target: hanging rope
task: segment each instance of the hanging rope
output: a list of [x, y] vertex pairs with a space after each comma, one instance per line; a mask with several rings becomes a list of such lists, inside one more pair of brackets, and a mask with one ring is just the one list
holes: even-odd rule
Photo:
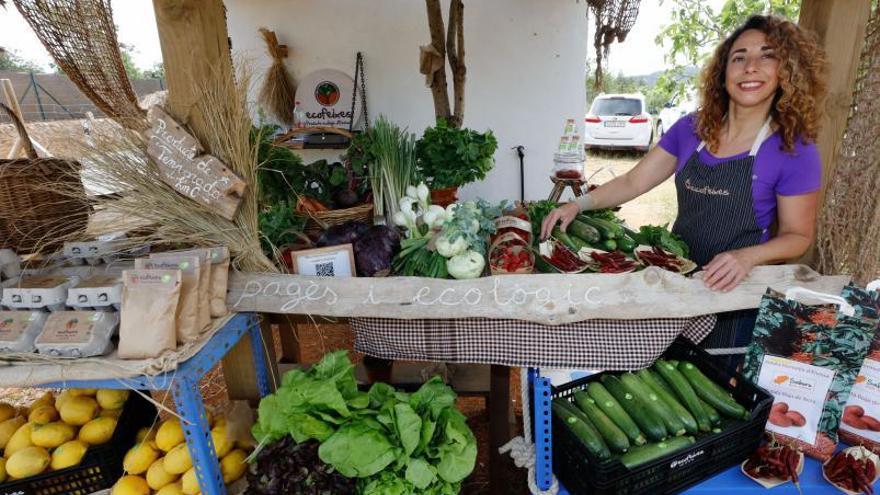
[[145, 112], [138, 106], [137, 97], [128, 78], [123, 64], [112, 16], [110, 0], [13, 0], [16, 6], [58, 66], [95, 105], [104, 113], [126, 127], [140, 129], [145, 127]]
[[529, 399], [528, 373], [526, 368], [521, 368], [520, 377], [521, 402], [523, 414], [523, 435], [514, 438], [498, 449], [500, 454], [509, 453], [517, 467], [527, 469], [527, 480], [530, 493], [537, 495], [556, 495], [559, 490], [558, 482], [554, 476], [550, 489], [543, 491], [537, 487], [535, 472], [536, 453], [534, 445], [531, 441], [532, 436], [531, 427], [531, 403]]
[[877, 138], [877, 130], [880, 126], [880, 6], [877, 6], [869, 20], [846, 131], [836, 159], [837, 163], [832, 176], [828, 178], [828, 188], [818, 224], [817, 241], [820, 271], [824, 273], [849, 273], [862, 284], [880, 276], [880, 175], [880, 142]]
[[604, 67], [607, 63], [611, 44], [615, 42], [623, 42], [637, 19], [640, 0], [586, 0], [594, 14], [596, 31], [594, 37], [594, 45], [596, 52], [596, 59], [597, 63], [595, 75], [595, 88], [601, 88], [603, 84]]

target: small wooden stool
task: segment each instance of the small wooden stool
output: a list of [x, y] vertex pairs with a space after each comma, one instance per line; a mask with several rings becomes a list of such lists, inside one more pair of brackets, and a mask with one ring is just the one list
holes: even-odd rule
[[571, 188], [576, 198], [584, 195], [584, 186], [586, 185], [586, 181], [582, 179], [567, 179], [551, 176], [550, 178], [554, 185], [549, 197], [549, 201], [558, 202], [562, 195], [562, 194], [567, 187]]

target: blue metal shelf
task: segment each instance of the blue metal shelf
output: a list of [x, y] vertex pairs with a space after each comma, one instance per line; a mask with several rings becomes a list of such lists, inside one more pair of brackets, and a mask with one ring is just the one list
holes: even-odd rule
[[254, 313], [239, 313], [232, 317], [195, 356], [184, 362], [174, 371], [155, 376], [143, 376], [124, 379], [89, 380], [71, 380], [40, 385], [45, 388], [89, 388], [155, 390], [170, 390], [178, 413], [183, 419], [184, 432], [189, 452], [192, 459], [203, 495], [223, 495], [227, 493], [216, 456], [198, 383], [229, 351], [246, 334], [250, 335], [258, 388], [262, 397], [271, 392], [269, 376], [258, 318]]
[[[552, 458], [551, 385], [549, 379], [541, 376], [538, 369], [530, 368], [528, 374], [532, 392], [533, 429], [536, 458], [535, 474], [537, 487], [542, 490], [550, 489], [553, 477]], [[735, 466], [689, 489], [683, 493], [694, 495], [727, 493], [732, 494], [765, 494], [766, 489], [749, 479], [741, 473], [739, 466]], [[801, 478], [801, 493], [820, 495], [830, 495], [840, 493], [822, 477], [821, 465], [818, 461], [807, 458]], [[798, 494], [797, 490], [792, 483], [774, 488], [774, 494]], [[560, 483], [558, 495], [571, 495]]]

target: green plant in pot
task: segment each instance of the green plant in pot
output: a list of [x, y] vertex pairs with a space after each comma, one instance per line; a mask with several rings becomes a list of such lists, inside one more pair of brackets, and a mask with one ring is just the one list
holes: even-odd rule
[[497, 148], [497, 141], [491, 130], [482, 133], [469, 129], [461, 129], [451, 126], [444, 118], [438, 118], [435, 126], [426, 129], [422, 137], [415, 145], [420, 177], [428, 184], [432, 191], [432, 203], [444, 206], [456, 201], [458, 188], [466, 184], [484, 179], [494, 165], [493, 155]]

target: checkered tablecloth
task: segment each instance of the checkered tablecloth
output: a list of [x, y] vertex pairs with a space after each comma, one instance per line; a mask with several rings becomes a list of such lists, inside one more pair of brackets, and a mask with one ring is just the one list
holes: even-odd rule
[[680, 333], [697, 344], [710, 333], [716, 321], [715, 314], [691, 318], [671, 318], [636, 320], [616, 320], [597, 319], [568, 324], [551, 326], [516, 320], [503, 320], [475, 318], [444, 320], [412, 320], [377, 318], [350, 318], [350, 324], [355, 333], [355, 347], [357, 351], [376, 357], [395, 360], [411, 360], [495, 364], [519, 367], [543, 367], [597, 369], [639, 369], [649, 365], [660, 356]]

